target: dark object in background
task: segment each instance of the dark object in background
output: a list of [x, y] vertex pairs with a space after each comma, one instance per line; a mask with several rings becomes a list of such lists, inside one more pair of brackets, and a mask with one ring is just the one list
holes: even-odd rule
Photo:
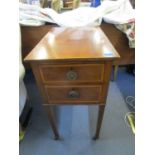
[[23, 110], [21, 115], [19, 119], [21, 125], [23, 129], [26, 129], [28, 125], [29, 121], [30, 123], [30, 119], [32, 112], [32, 107], [29, 100], [27, 98], [26, 103]]
[[135, 64], [127, 66], [126, 70], [129, 74], [133, 74], [135, 77]]
[[135, 0], [130, 0], [130, 2], [134, 9], [135, 9]]

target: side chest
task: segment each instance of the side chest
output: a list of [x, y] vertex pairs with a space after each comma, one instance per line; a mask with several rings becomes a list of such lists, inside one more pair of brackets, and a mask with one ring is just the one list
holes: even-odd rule
[[109, 81], [110, 75], [111, 63], [88, 63], [84, 64], [80, 63], [72, 64], [55, 64], [48, 62], [49, 63], [45, 63], [39, 62], [41, 63], [32, 63], [32, 68], [40, 90], [45, 102], [42, 104], [104, 104], [107, 90], [107, 85]]

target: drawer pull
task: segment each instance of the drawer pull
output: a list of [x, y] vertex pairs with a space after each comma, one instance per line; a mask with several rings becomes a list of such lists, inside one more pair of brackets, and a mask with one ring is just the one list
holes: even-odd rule
[[76, 80], [77, 79], [77, 75], [76, 71], [75, 71], [71, 68], [67, 73], [66, 75], [68, 80]]
[[68, 98], [72, 99], [76, 99], [80, 97], [80, 93], [79, 92], [75, 90], [71, 90], [68, 94]]

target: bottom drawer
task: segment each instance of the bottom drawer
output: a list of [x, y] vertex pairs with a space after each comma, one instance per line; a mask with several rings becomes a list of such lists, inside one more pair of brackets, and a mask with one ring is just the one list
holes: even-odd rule
[[82, 86], [77, 85], [79, 86], [45, 86], [45, 89], [49, 104], [55, 104], [55, 103], [59, 104], [68, 103], [68, 104], [75, 103], [79, 104], [84, 103], [96, 103], [100, 101], [100, 97], [102, 88], [101, 85]]

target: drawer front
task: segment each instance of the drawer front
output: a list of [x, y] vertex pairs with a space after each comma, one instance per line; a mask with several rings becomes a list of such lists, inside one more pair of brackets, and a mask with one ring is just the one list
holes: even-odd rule
[[45, 86], [45, 91], [48, 99], [48, 103], [55, 104], [55, 103], [59, 104], [68, 103], [68, 104], [73, 103], [86, 103], [90, 104], [92, 103], [96, 103], [100, 101], [100, 97], [102, 89], [103, 88], [99, 85], [83, 86], [77, 85], [79, 86]]
[[65, 82], [102, 82], [103, 78], [104, 70], [104, 65], [102, 64], [84, 64], [80, 65], [40, 65], [39, 68], [41, 76], [42, 82], [45, 83]]

